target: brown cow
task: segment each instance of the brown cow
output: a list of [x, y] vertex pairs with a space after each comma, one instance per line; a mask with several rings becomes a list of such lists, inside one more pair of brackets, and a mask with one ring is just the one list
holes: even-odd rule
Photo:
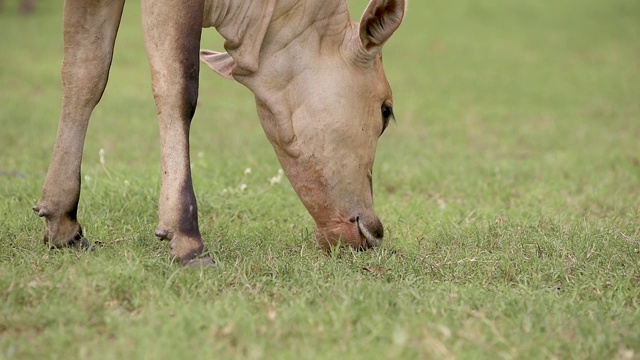
[[[405, 0], [371, 0], [358, 24], [351, 21], [345, 0], [191, 0], [142, 0], [142, 9], [146, 48], [151, 67], [153, 95], [158, 109], [161, 141], [162, 177], [159, 201], [159, 224], [155, 232], [159, 238], [170, 241], [172, 256], [184, 265], [195, 266], [213, 264], [204, 249], [198, 225], [196, 202], [191, 182], [188, 134], [198, 95], [199, 57], [215, 71], [244, 85], [254, 93], [261, 124], [295, 190], [317, 225], [316, 238], [320, 246], [325, 248], [342, 242], [358, 248], [369, 248], [381, 244], [384, 229], [373, 208], [372, 171], [377, 140], [393, 116], [391, 92], [382, 67], [381, 48], [402, 22], [405, 12]], [[83, 145], [89, 119], [106, 86], [115, 39], [125, 0], [65, 0], [64, 7], [63, 105], [54, 150], [40, 200], [34, 210], [46, 220], [45, 242], [57, 247], [89, 245], [76, 218], [80, 189], [80, 171]], [[200, 49], [201, 27], [215, 27], [225, 39], [225, 54]]]

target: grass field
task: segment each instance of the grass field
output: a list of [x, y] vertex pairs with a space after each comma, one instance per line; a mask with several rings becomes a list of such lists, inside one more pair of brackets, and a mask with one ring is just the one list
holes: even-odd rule
[[[42, 244], [43, 224], [30, 210], [39, 198], [60, 112], [61, 1], [38, 2], [39, 9], [30, 17], [18, 16], [15, 2], [8, 2], [0, 16], [0, 314], [0, 359], [275, 358], [479, 358], [640, 359], [640, 3], [635, 0], [596, 1], [412, 0], [406, 21], [385, 49], [385, 65], [394, 93], [397, 120], [379, 141], [374, 177], [376, 208], [387, 229], [385, 245], [377, 251], [357, 253], [342, 249], [327, 255], [317, 250], [312, 238], [314, 224], [286, 180], [270, 185], [280, 166], [259, 125], [250, 91], [202, 69], [200, 103], [192, 130], [193, 172], [203, 235], [219, 266], [207, 271], [184, 270], [170, 260], [168, 245], [154, 239], [159, 181], [159, 140], [140, 24], [139, 3], [131, 0], [125, 7], [109, 86], [91, 121], [85, 149], [80, 219], [88, 238], [103, 243], [97, 252], [50, 251]], [[215, 30], [207, 30], [202, 43], [205, 48], [222, 49]], [[353, 17], [358, 17], [366, 2], [352, 1]]]

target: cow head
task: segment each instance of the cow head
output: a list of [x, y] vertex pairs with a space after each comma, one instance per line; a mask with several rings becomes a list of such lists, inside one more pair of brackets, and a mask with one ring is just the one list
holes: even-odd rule
[[370, 248], [380, 244], [383, 237], [383, 226], [373, 210], [372, 173], [377, 141], [393, 117], [393, 104], [391, 91], [382, 66], [381, 48], [402, 22], [405, 11], [405, 0], [371, 0], [358, 24], [350, 20], [345, 1], [331, 1], [308, 1], [302, 6], [278, 6], [282, 1], [277, 3], [262, 36], [252, 36], [262, 40], [255, 57], [247, 56], [251, 51], [240, 51], [237, 46], [225, 43], [228, 53], [217, 53], [205, 50], [201, 51], [201, 59], [217, 72], [240, 82], [253, 91], [261, 124], [296, 192], [317, 224], [316, 240], [324, 249], [341, 242], [359, 248]]

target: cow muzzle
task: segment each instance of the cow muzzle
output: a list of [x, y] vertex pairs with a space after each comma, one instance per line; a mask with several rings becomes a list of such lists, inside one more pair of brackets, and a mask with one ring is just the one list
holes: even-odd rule
[[373, 248], [381, 245], [383, 239], [384, 233], [384, 227], [379, 218], [375, 216], [370, 219], [363, 218], [362, 216], [356, 216], [355, 221], [356, 224], [361, 237], [364, 239], [363, 244], [365, 245], [364, 248]]
[[384, 228], [379, 219], [375, 216], [366, 216], [361, 214], [357, 214], [344, 221], [336, 222], [329, 226], [319, 226], [316, 232], [316, 241], [321, 248], [327, 250], [334, 246], [341, 244], [350, 246], [359, 250], [365, 250], [377, 247], [382, 244], [384, 233]]

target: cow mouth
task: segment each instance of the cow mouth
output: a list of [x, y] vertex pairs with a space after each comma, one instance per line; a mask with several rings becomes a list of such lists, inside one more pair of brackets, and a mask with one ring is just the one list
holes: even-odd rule
[[356, 219], [356, 223], [360, 234], [365, 240], [363, 246], [364, 249], [373, 248], [379, 246], [382, 242], [382, 238], [379, 238], [373, 235], [362, 223], [359, 216]]

